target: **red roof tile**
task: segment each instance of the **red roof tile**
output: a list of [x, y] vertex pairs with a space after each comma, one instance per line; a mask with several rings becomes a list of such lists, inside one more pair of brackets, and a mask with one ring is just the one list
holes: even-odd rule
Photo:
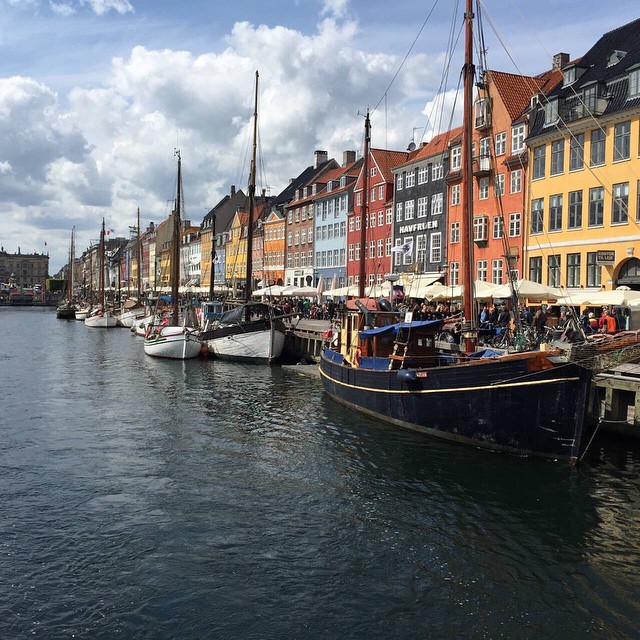
[[512, 121], [516, 119], [528, 105], [532, 96], [536, 93], [550, 91], [562, 78], [562, 71], [551, 70], [535, 77], [519, 75], [496, 71], [489, 71], [490, 81], [498, 92]]

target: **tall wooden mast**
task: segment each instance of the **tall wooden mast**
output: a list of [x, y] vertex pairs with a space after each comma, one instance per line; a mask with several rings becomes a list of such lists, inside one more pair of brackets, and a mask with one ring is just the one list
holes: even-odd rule
[[365, 298], [366, 263], [367, 249], [366, 240], [367, 220], [368, 216], [369, 178], [370, 117], [368, 109], [365, 119], [365, 131], [363, 157], [363, 188], [361, 214], [360, 241], [359, 281], [358, 292], [359, 298]]
[[140, 209], [138, 206], [137, 211], [137, 268], [137, 297], [139, 301], [142, 291], [141, 281], [142, 265], [142, 253], [141, 240], [140, 217]]
[[258, 100], [259, 72], [256, 69], [255, 76], [255, 95], [253, 125], [253, 137], [252, 156], [250, 168], [248, 189], [249, 207], [247, 229], [247, 251], [245, 292], [244, 296], [245, 302], [249, 301], [252, 291], [252, 261], [253, 239], [253, 229], [255, 202], [256, 174], [257, 136]]
[[182, 196], [181, 157], [179, 149], [174, 151], [178, 158], [177, 191], [176, 203], [174, 208], [173, 217], [173, 241], [171, 266], [172, 280], [172, 301], [173, 307], [172, 326], [179, 326], [179, 288], [181, 237], [181, 210]]

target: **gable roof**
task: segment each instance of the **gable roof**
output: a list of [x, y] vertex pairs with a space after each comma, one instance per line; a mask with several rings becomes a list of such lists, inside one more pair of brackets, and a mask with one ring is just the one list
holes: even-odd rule
[[459, 139], [462, 133], [462, 126], [460, 126], [435, 136], [428, 142], [408, 154], [407, 161], [401, 164], [396, 165], [392, 168], [396, 170], [400, 168], [439, 154], [442, 154], [451, 144]]
[[201, 229], [211, 226], [212, 220], [215, 216], [215, 221], [216, 233], [220, 233], [228, 228], [235, 214], [238, 209], [243, 209], [248, 207], [248, 197], [241, 189], [229, 195], [225, 195], [205, 216], [201, 225]]
[[488, 71], [490, 82], [499, 94], [512, 122], [516, 120], [529, 105], [532, 96], [537, 93], [544, 93], [550, 90], [562, 80], [562, 72], [558, 70], [551, 70], [536, 76], [525, 76], [497, 71]]

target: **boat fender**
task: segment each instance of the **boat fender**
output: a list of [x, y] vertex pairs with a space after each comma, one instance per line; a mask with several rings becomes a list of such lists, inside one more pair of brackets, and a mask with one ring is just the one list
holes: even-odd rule
[[152, 326], [153, 325], [149, 324], [146, 329], [144, 337], [145, 337], [146, 340], [150, 335], [152, 330]]
[[405, 382], [415, 382], [417, 378], [416, 377], [416, 372], [413, 370], [404, 369], [400, 369], [397, 373], [398, 380]]
[[360, 357], [362, 354], [360, 347], [359, 349], [358, 347], [355, 351], [353, 359], [353, 365], [355, 368], [359, 368], [360, 362]]

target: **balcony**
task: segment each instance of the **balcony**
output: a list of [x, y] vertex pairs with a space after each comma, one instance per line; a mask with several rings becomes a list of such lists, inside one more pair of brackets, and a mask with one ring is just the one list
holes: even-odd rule
[[481, 156], [473, 159], [473, 175], [477, 177], [484, 177], [490, 175], [492, 171], [491, 162], [490, 156]]

